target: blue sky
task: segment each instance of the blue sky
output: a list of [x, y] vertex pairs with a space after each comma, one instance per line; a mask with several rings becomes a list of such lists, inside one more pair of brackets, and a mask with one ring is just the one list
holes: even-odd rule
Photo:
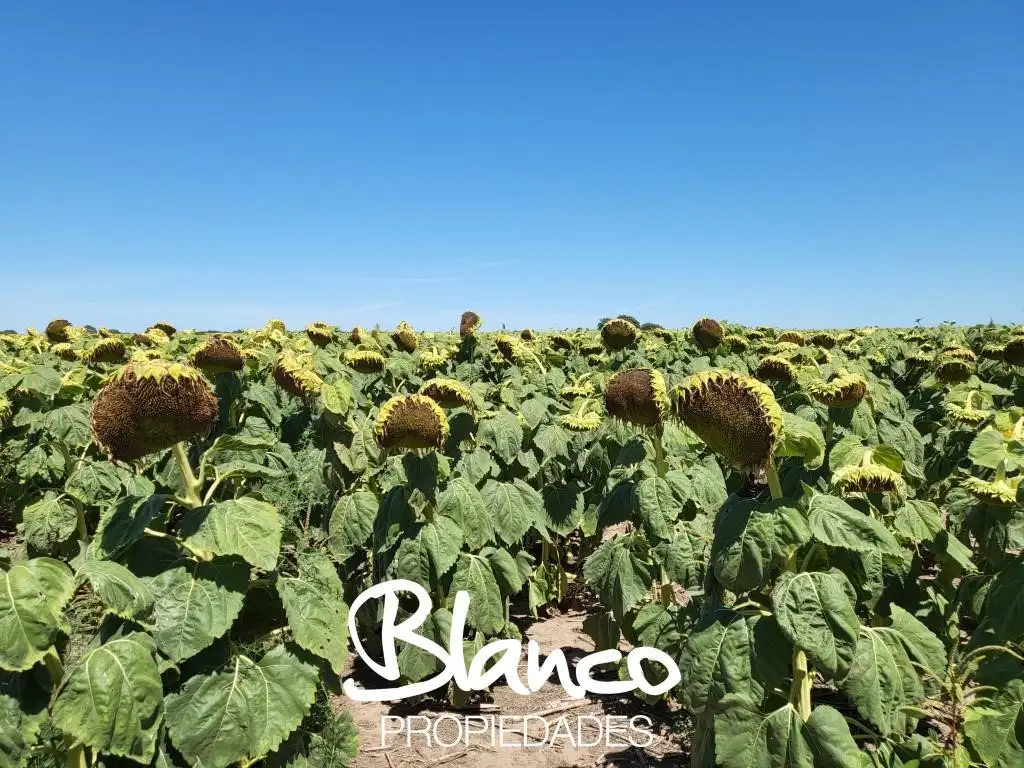
[[423, 328], [451, 328], [466, 307], [480, 311], [488, 328], [590, 326], [602, 315], [625, 312], [668, 325], [684, 325], [705, 314], [740, 322], [800, 327], [988, 321], [1024, 322], [1019, 282], [1024, 258], [1024, 5], [1018, 1], [786, 2], [446, 2], [59, 2], [19, 0], [0, 7], [0, 327], [42, 326], [54, 316], [129, 329], [163, 319], [182, 327], [247, 327], [277, 316], [294, 326], [318, 319], [341, 325], [408, 322]]

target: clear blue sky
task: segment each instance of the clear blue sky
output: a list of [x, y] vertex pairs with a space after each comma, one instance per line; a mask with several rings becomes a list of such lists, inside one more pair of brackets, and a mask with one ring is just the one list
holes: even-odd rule
[[483, 314], [486, 328], [592, 325], [600, 315], [625, 312], [668, 325], [688, 324], [703, 313], [736, 321], [801, 327], [926, 322], [1024, 321], [1024, 4], [1019, 1], [873, 0], [858, 3], [527, 0], [520, 2], [59, 2], [15, 0], [0, 9], [0, 327], [42, 326], [54, 316], [129, 329], [163, 319], [182, 327], [246, 327], [278, 316], [293, 326], [319, 319], [345, 326], [406, 320], [421, 328], [452, 328], [466, 307]]

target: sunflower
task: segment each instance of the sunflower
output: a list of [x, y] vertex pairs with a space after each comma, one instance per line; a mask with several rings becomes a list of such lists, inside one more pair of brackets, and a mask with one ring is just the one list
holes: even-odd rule
[[708, 351], [715, 349], [720, 345], [725, 335], [724, 330], [719, 322], [709, 317], [703, 317], [694, 324], [691, 331], [694, 340], [696, 344], [701, 350]]
[[320, 347], [324, 347], [334, 341], [335, 335], [335, 330], [325, 323], [321, 322], [314, 322], [306, 326], [305, 331], [307, 336], [312, 343]]
[[343, 356], [345, 364], [362, 374], [375, 374], [383, 372], [386, 367], [386, 360], [384, 356], [377, 351], [369, 350], [357, 350], [347, 350]]
[[435, 378], [424, 383], [420, 390], [420, 394], [427, 396], [444, 408], [470, 407], [473, 403], [472, 394], [469, 388], [464, 384], [456, 380], [447, 378]]
[[418, 339], [416, 333], [413, 328], [403, 321], [398, 324], [395, 330], [390, 336], [398, 348], [404, 352], [411, 353], [415, 351], [418, 345]]
[[387, 451], [440, 449], [449, 435], [449, 426], [443, 410], [433, 399], [424, 395], [414, 394], [393, 397], [383, 405], [377, 416], [374, 427], [375, 437], [381, 449]]
[[813, 397], [825, 405], [832, 408], [855, 408], [867, 394], [867, 380], [859, 374], [840, 372], [837, 376], [826, 382], [815, 382], [809, 389]]
[[323, 385], [323, 381], [311, 368], [306, 366], [299, 358], [290, 353], [282, 353], [276, 360], [272, 373], [274, 379], [278, 386], [293, 396], [310, 399], [319, 394]]
[[635, 368], [617, 372], [607, 383], [605, 389], [605, 406], [608, 413], [623, 422], [646, 428], [659, 428], [670, 411], [671, 405], [667, 392], [664, 378], [660, 372], [649, 368]]
[[193, 365], [208, 375], [214, 375], [241, 370], [245, 366], [242, 351], [237, 344], [227, 339], [215, 335], [201, 344], [193, 350], [190, 357]]
[[465, 338], [474, 334], [478, 331], [482, 323], [481, 317], [475, 311], [467, 310], [461, 316], [460, 320], [459, 333], [461, 338]]
[[639, 328], [627, 319], [619, 318], [613, 318], [602, 325], [600, 332], [603, 346], [610, 350], [621, 350], [634, 344], [640, 336]]

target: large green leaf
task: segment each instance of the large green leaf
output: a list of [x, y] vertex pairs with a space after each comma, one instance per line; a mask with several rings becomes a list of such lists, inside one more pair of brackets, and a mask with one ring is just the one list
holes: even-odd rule
[[860, 636], [848, 674], [841, 688], [851, 699], [861, 715], [874, 725], [883, 736], [894, 734], [902, 735], [915, 723], [903, 708], [910, 706], [919, 707], [924, 698], [924, 689], [907, 653], [894, 630], [887, 628], [861, 627]]
[[982, 759], [984, 765], [993, 768], [1018, 768], [1024, 764], [1024, 681], [1014, 678], [1004, 688], [995, 692], [990, 700], [968, 706], [965, 715], [965, 731], [974, 749]]
[[583, 492], [576, 480], [571, 480], [564, 483], [550, 483], [543, 489], [544, 513], [544, 525], [550, 532], [564, 536], [576, 529], [583, 517], [585, 509], [585, 505]]
[[418, 532], [417, 537], [423, 550], [430, 560], [435, 576], [439, 578], [446, 574], [452, 567], [458, 558], [463, 544], [463, 533], [458, 523], [449, 517], [442, 515], [435, 515], [433, 519], [424, 524]]
[[234, 763], [253, 761], [275, 750], [301, 722], [308, 712], [316, 694], [316, 669], [298, 659], [282, 645], [271, 650], [257, 663], [244, 656], [237, 657], [229, 670], [209, 675], [199, 675], [189, 679], [179, 693], [166, 696], [166, 718], [172, 743], [193, 767], [223, 768]]
[[859, 552], [879, 551], [895, 555], [901, 551], [899, 543], [881, 522], [856, 509], [841, 499], [834, 496], [823, 494], [815, 494], [810, 503], [809, 514], [809, 521], [811, 532], [815, 538], [826, 545], [843, 548]]
[[339, 559], [344, 560], [366, 546], [372, 534], [373, 525], [379, 506], [376, 496], [369, 490], [356, 490], [341, 497], [335, 506], [330, 517], [328, 547]]
[[507, 544], [519, 543], [531, 527], [542, 525], [543, 513], [543, 500], [538, 492], [517, 478], [511, 483], [504, 483], [489, 479], [482, 488], [481, 493], [487, 507], [495, 530], [499, 538]]
[[672, 538], [674, 525], [682, 505], [674, 493], [671, 485], [665, 478], [654, 476], [643, 479], [636, 487], [637, 507], [640, 521], [650, 537], [656, 540], [666, 540]]
[[816, 668], [829, 677], [842, 680], [847, 674], [857, 646], [860, 623], [853, 606], [840, 581], [833, 575], [821, 572], [805, 572], [780, 580], [772, 597], [779, 626], [792, 643], [805, 652]]
[[80, 464], [68, 479], [65, 489], [67, 493], [85, 504], [94, 505], [99, 505], [117, 498], [121, 491], [121, 482], [115, 467], [111, 462], [86, 460]]
[[620, 535], [605, 541], [585, 562], [583, 571], [586, 582], [598, 595], [603, 605], [611, 610], [620, 625], [627, 612], [643, 599], [653, 585], [652, 562], [638, 551], [637, 539], [630, 535]]
[[23, 533], [26, 541], [31, 547], [48, 553], [70, 538], [75, 533], [77, 525], [77, 511], [71, 504], [67, 503], [53, 491], [47, 491], [42, 499], [24, 508], [23, 513]]
[[564, 428], [554, 425], [546, 425], [539, 428], [534, 439], [534, 444], [540, 449], [546, 460], [561, 458], [568, 455], [571, 442], [571, 435]]
[[97, 551], [98, 556], [112, 558], [143, 537], [145, 529], [163, 513], [166, 503], [165, 497], [161, 495], [153, 495], [146, 497], [127, 497], [102, 509], [99, 526], [90, 546]]
[[773, 712], [764, 713], [746, 697], [733, 694], [723, 700], [721, 709], [715, 716], [716, 759], [723, 768], [861, 768], [860, 752], [842, 715], [830, 706], [819, 706], [813, 710], [807, 722], [803, 721], [795, 708], [788, 703]]
[[711, 557], [715, 575], [722, 584], [734, 592], [745, 592], [761, 586], [770, 578], [773, 564], [783, 561], [791, 550], [808, 540], [810, 535], [805, 517], [799, 510], [784, 501], [760, 502], [756, 500], [743, 500], [725, 507], [720, 512], [716, 521]]
[[[398, 655], [398, 664], [401, 675], [411, 682], [418, 682], [431, 676], [440, 670], [440, 663], [436, 656], [414, 645], [404, 644]], [[448, 647], [451, 630], [452, 614], [445, 608], [438, 608], [428, 615], [421, 626], [416, 630], [417, 634], [433, 641], [443, 648]]]
[[155, 646], [147, 635], [133, 633], [110, 641], [86, 653], [66, 674], [53, 707], [53, 718], [56, 725], [79, 742], [101, 752], [127, 757], [147, 764], [154, 757], [161, 716], [163, 689], [159, 670], [153, 656]]
[[142, 579], [149, 587], [154, 599], [153, 607], [147, 624], [160, 650], [173, 661], [180, 661], [190, 657], [207, 647], [228, 630], [240, 612], [249, 578], [249, 567], [240, 557], [220, 557], [208, 563], [183, 560], [155, 576]]
[[87, 580], [108, 611], [124, 618], [133, 618], [145, 613], [153, 604], [153, 596], [147, 584], [124, 566], [114, 561], [86, 558], [77, 571], [78, 580]]
[[332, 561], [325, 553], [305, 552], [297, 556], [298, 576], [278, 576], [277, 587], [296, 643], [310, 652], [327, 660], [336, 673], [341, 674], [348, 656], [348, 608], [344, 601], [343, 586]]
[[1019, 558], [996, 575], [985, 601], [985, 617], [1000, 639], [1010, 641], [1018, 641], [1024, 638], [1024, 560]]
[[5, 680], [0, 677], [0, 768], [25, 768], [29, 763], [40, 729], [49, 718], [48, 705], [49, 693], [37, 684], [31, 671], [16, 676], [12, 675]]
[[437, 507], [437, 514], [451, 518], [458, 523], [467, 546], [473, 550], [478, 550], [495, 541], [495, 529], [484, 498], [474, 484], [464, 477], [451, 480], [439, 497]]
[[896, 511], [893, 522], [893, 528], [896, 534], [906, 540], [917, 543], [932, 540], [942, 529], [942, 523], [940, 510], [934, 503], [918, 499], [909, 499]]
[[790, 412], [783, 411], [784, 421], [782, 437], [775, 451], [776, 455], [784, 457], [789, 456], [797, 456], [801, 457], [805, 466], [811, 470], [817, 469], [822, 465], [825, 453], [825, 442], [823, 434], [819, 426], [815, 423]]
[[75, 584], [71, 570], [61, 562], [48, 558], [36, 558], [14, 566], [6, 572], [0, 572], [0, 641], [0, 669], [15, 671], [27, 670], [40, 660], [54, 643], [63, 624], [62, 611], [74, 592]]
[[250, 497], [241, 497], [190, 510], [182, 523], [182, 535], [191, 546], [218, 555], [238, 555], [255, 567], [268, 571], [275, 570], [280, 550], [282, 530], [281, 516], [272, 504]]
[[502, 409], [493, 417], [485, 420], [478, 429], [478, 443], [493, 450], [494, 454], [501, 458], [506, 466], [513, 462], [521, 450], [523, 437], [523, 428], [515, 414], [507, 409]]
[[467, 625], [487, 635], [495, 635], [505, 626], [504, 604], [498, 584], [488, 560], [481, 557], [464, 553], [459, 557], [452, 583], [450, 592], [453, 596], [459, 591], [468, 591], [471, 600], [467, 617]]
[[968, 450], [968, 455], [972, 462], [980, 466], [992, 469], [997, 469], [1001, 463], [1005, 462], [1006, 470], [1010, 472], [1024, 468], [1024, 441], [1005, 437], [996, 427], [988, 426], [975, 437]]

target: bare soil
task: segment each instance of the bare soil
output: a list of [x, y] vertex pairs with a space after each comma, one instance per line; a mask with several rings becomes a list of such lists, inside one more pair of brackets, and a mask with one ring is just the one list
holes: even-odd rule
[[[336, 708], [350, 712], [360, 734], [360, 753], [351, 768], [540, 768], [564, 768], [614, 766], [621, 768], [671, 768], [687, 764], [691, 723], [686, 713], [669, 711], [664, 705], [648, 706], [630, 696], [593, 696], [583, 700], [571, 700], [557, 682], [549, 683], [530, 696], [520, 696], [502, 684], [493, 688], [487, 700], [455, 715], [540, 716], [553, 728], [558, 721], [565, 720], [573, 738], [550, 738], [544, 746], [534, 747], [490, 745], [491, 735], [471, 737], [468, 747], [464, 740], [452, 748], [426, 742], [426, 735], [416, 734], [409, 745], [404, 735], [388, 735], [382, 746], [381, 723], [382, 716], [424, 715], [433, 719], [454, 711], [438, 698], [424, 703], [412, 712], [407, 703], [355, 702], [342, 695], [335, 699]], [[525, 640], [536, 639], [544, 655], [557, 647], [563, 649], [571, 669], [578, 658], [594, 650], [592, 641], [581, 629], [586, 612], [575, 611], [534, 621], [519, 616]], [[605, 716], [626, 716], [620, 723], [635, 715], [645, 715], [654, 722], [651, 730], [632, 739], [637, 742], [652, 741], [647, 747], [617, 746], [631, 736], [628, 731], [612, 737], [612, 746], [604, 738], [597, 747], [578, 745], [578, 725], [586, 742], [593, 743], [600, 734], [595, 717], [606, 723]], [[450, 744], [458, 739], [458, 725], [450, 721], [439, 724], [439, 737]], [[527, 727], [529, 741], [544, 741], [544, 724], [534, 718]], [[354, 675], [361, 683], [368, 671], [351, 666], [346, 675]], [[521, 743], [524, 735], [518, 731], [508, 739]], [[525, 651], [520, 663], [521, 678], [525, 680]], [[513, 722], [510, 728], [519, 728], [522, 721]]]

